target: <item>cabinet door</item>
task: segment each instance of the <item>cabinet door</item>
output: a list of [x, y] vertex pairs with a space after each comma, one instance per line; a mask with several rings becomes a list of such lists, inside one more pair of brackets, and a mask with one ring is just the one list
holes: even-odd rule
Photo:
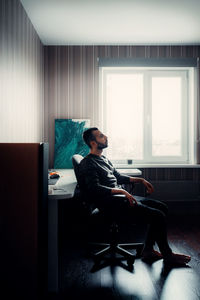
[[[1, 238], [3, 242], [1, 247], [3, 251], [2, 262], [3, 269], [1, 271], [5, 281], [4, 285], [7, 295], [11, 293], [16, 296], [20, 297], [25, 296], [29, 299], [36, 299], [39, 293], [44, 292], [47, 279], [47, 204], [48, 182], [48, 144], [32, 143], [4, 143], [0, 145], [1, 169], [0, 192], [1, 202], [0, 217], [2, 224], [1, 228], [2, 230]], [[43, 282], [41, 285], [41, 277], [43, 277]]]

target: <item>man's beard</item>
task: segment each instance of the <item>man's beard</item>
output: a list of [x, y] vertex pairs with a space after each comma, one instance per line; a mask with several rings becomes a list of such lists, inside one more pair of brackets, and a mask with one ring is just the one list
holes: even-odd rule
[[108, 142], [105, 143], [105, 144], [97, 142], [97, 146], [98, 150], [103, 150], [103, 149], [108, 147]]

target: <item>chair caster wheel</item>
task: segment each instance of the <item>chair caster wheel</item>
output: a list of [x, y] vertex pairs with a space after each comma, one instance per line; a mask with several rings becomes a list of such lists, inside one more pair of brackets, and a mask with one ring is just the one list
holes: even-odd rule
[[140, 246], [139, 246], [136, 251], [136, 252], [138, 256], [142, 255], [142, 252], [144, 248], [144, 245]]
[[97, 265], [101, 262], [99, 261], [101, 261], [99, 257], [94, 257], [94, 264]]
[[143, 244], [142, 246], [139, 246], [136, 251], [136, 255], [137, 257], [141, 257], [143, 250], [144, 246], [143, 248]]

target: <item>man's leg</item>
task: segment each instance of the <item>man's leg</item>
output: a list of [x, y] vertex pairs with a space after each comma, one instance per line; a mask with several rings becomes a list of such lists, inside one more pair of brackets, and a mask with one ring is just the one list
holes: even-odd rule
[[[150, 224], [150, 228], [147, 239], [147, 246], [153, 248], [154, 241], [156, 242], [165, 261], [174, 264], [174, 263], [183, 264], [189, 262], [191, 258], [190, 256], [179, 254], [174, 254], [169, 246], [167, 237], [166, 220], [166, 216], [165, 214], [167, 211], [164, 212], [156, 208], [150, 207], [150, 202], [154, 207], [155, 201], [148, 201], [148, 206], [141, 203], [141, 201], [136, 205], [130, 207], [129, 200], [117, 194], [117, 197], [110, 197], [104, 200], [103, 210], [109, 214], [114, 215], [118, 219], [130, 223], [143, 223]], [[160, 205], [159, 201], [156, 201], [158, 203], [155, 205]]]
[[[153, 246], [155, 245], [155, 241], [156, 237], [154, 233], [154, 230], [153, 225], [152, 227], [150, 223], [147, 239], [146, 246], [143, 252], [144, 260], [146, 256], [149, 257], [151, 257], [153, 259], [160, 259], [162, 258], [162, 254], [155, 250], [154, 250]], [[166, 204], [162, 202], [151, 198], [138, 196], [134, 196], [138, 202], [143, 204], [144, 205], [152, 208], [157, 209], [163, 213], [166, 217], [168, 214], [168, 208]]]
[[[173, 253], [170, 247], [169, 246], [167, 237], [166, 220], [166, 216], [164, 212], [158, 209], [153, 208], [149, 206], [139, 203], [136, 207], [134, 213], [138, 215], [138, 216], [145, 217], [148, 222], [149, 222], [151, 231], [149, 233], [147, 240], [147, 248], [148, 246], [148, 242], [151, 247], [152, 244], [152, 240], [153, 242], [154, 238], [158, 246], [163, 257], [165, 263], [170, 264], [184, 264], [188, 263], [191, 259], [191, 257], [187, 255]], [[154, 200], [156, 201], [149, 201], [149, 205], [154, 206], [160, 207], [160, 205], [159, 201]]]
[[144, 197], [144, 198], [139, 200], [139, 202], [143, 204], [144, 205], [157, 209], [163, 212], [165, 215], [166, 217], [168, 214], [168, 206], [164, 203], [158, 200], [152, 199], [153, 198]]
[[[166, 216], [163, 211], [160, 210], [156, 208], [151, 207], [147, 205], [142, 204], [143, 200], [138, 203], [139, 204], [132, 207], [131, 206], [129, 210], [131, 214], [134, 221], [146, 223], [150, 225], [146, 241], [146, 247], [145, 245], [146, 250], [151, 251], [155, 242], [157, 243], [162, 255], [168, 255], [172, 252], [169, 246], [167, 237], [166, 222]], [[148, 200], [149, 204], [151, 203], [151, 200]]]
[[[135, 197], [139, 204], [132, 207], [130, 205], [128, 199], [120, 195], [100, 199], [99, 206], [104, 211], [105, 215], [107, 214], [123, 222], [145, 223], [150, 225], [146, 241], [146, 247], [145, 247], [148, 251], [152, 251], [154, 245], [156, 241], [161, 252], [167, 255], [171, 253], [171, 250], [168, 244], [167, 238], [166, 221], [167, 207], [159, 201], [155, 201], [152, 199], [146, 199], [142, 197]], [[160, 255], [161, 259], [163, 257]]]

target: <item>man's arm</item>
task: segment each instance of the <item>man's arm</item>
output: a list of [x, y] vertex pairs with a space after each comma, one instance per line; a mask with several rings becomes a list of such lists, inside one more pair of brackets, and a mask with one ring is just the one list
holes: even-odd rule
[[111, 161], [108, 160], [108, 162], [113, 168], [113, 173], [117, 180], [117, 182], [120, 186], [122, 184], [126, 184], [130, 183], [130, 176], [128, 175], [124, 175], [117, 171], [112, 164]]
[[112, 188], [111, 193], [111, 194], [115, 195], [113, 194], [120, 194], [125, 195], [125, 196], [128, 200], [131, 206], [135, 206], [133, 205], [137, 204], [137, 200], [130, 194], [125, 190], [124, 189], [116, 188]]
[[[119, 173], [116, 169], [115, 167], [113, 173], [117, 179], [119, 185], [120, 184], [124, 184], [129, 183], [131, 182], [132, 184], [137, 183], [143, 183], [146, 188], [148, 193], [151, 194], [153, 191], [154, 193], [154, 188], [151, 183], [144, 179], [145, 178], [136, 177], [132, 177], [127, 175], [123, 175]], [[136, 204], [137, 202], [135, 198], [130, 194], [124, 190], [122, 189], [124, 191], [123, 194], [127, 193], [126, 197], [132, 202], [133, 200]], [[112, 163], [109, 160], [109, 164], [113, 167]], [[117, 193], [115, 194], [119, 193], [117, 191], [113, 193]]]
[[[125, 190], [121, 188], [112, 188], [111, 193], [112, 194], [120, 194], [125, 195], [125, 196], [129, 201], [130, 205], [133, 206], [138, 203], [137, 202], [136, 199], [129, 193]], [[130, 183], [130, 176], [126, 175], [123, 175], [119, 173], [116, 169], [117, 168], [114, 168], [112, 164], [108, 159], [108, 163], [113, 167], [113, 173], [117, 180], [117, 182], [120, 186], [122, 184], [126, 184]]]
[[133, 183], [142, 183], [146, 188], [148, 193], [150, 194], [154, 192], [154, 188], [152, 184], [143, 178], [137, 177], [130, 177], [130, 182]]
[[122, 194], [122, 189], [116, 189], [101, 184], [99, 176], [99, 172], [97, 171], [96, 164], [91, 160], [82, 160], [79, 171], [80, 171], [80, 178], [82, 182], [82, 186], [85, 191], [90, 193], [92, 195], [100, 197], [105, 197], [110, 196], [113, 194]]
[[[154, 193], [154, 188], [152, 184], [143, 178], [137, 177], [129, 177], [129, 182], [134, 183], [143, 183], [146, 188], [148, 193], [151, 194], [153, 191]], [[125, 190], [123, 189], [121, 189], [113, 188], [111, 192], [113, 194], [121, 194], [125, 195], [127, 199], [128, 199], [131, 206], [133, 206], [138, 203], [137, 202], [135, 198]]]
[[125, 190], [121, 188], [111, 188], [100, 184], [97, 171], [95, 169], [92, 165], [91, 168], [90, 166], [85, 174], [85, 181], [88, 192], [89, 190], [92, 194], [104, 197], [104, 196], [108, 196], [116, 194], [126, 195], [125, 196], [128, 200], [131, 206], [135, 206], [133, 205], [138, 203], [137, 202], [135, 198]]
[[[113, 195], [118, 194], [124, 195], [129, 201], [130, 205], [132, 206], [137, 202], [132, 195], [127, 192], [126, 190], [119, 188], [113, 188], [105, 186], [101, 184], [100, 185], [99, 177], [98, 173], [96, 169], [92, 164], [89, 163], [85, 164], [85, 163], [81, 165], [80, 172], [81, 177], [87, 191], [94, 195], [97, 195], [101, 197], [109, 196]], [[128, 182], [130, 182], [130, 180], [128, 177]]]
[[102, 197], [106, 196], [110, 196], [112, 192], [111, 193], [112, 188], [105, 186], [100, 183], [99, 176], [97, 171], [93, 165], [88, 165], [87, 167], [83, 168], [83, 172], [81, 172], [81, 177], [82, 177], [85, 184], [85, 187], [87, 191], [94, 195]]

